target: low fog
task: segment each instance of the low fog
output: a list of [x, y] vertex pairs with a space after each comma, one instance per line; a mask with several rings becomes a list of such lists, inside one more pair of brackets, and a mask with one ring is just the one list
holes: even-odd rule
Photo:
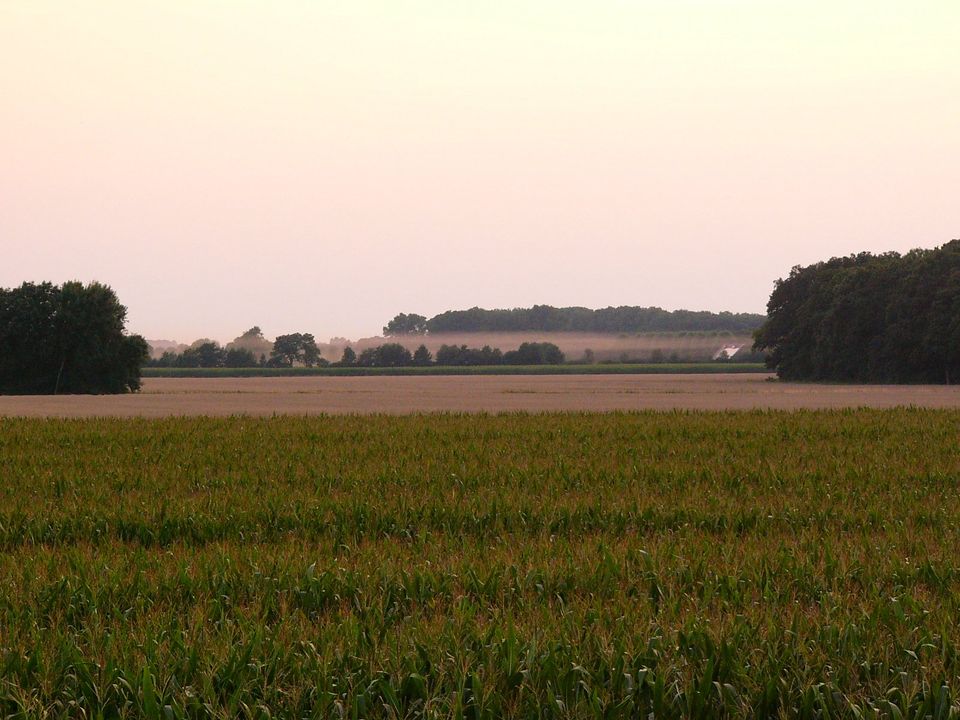
[[[550, 342], [556, 344], [565, 354], [568, 361], [583, 360], [591, 355], [594, 362], [655, 361], [671, 361], [682, 362], [711, 360], [723, 347], [752, 346], [751, 335], [719, 331], [710, 332], [620, 334], [559, 332], [484, 332], [440, 333], [422, 335], [374, 336], [353, 340], [341, 337], [330, 338], [329, 342], [318, 342], [322, 357], [331, 362], [339, 361], [345, 348], [350, 346], [359, 354], [364, 349], [388, 343], [400, 343], [412, 352], [423, 343], [434, 355], [442, 345], [466, 345], [472, 348], [480, 348], [486, 345], [506, 351], [514, 350], [525, 342]], [[186, 344], [168, 340], [148, 340], [153, 358], [158, 358], [166, 351], [181, 352], [189, 347], [194, 347], [209, 340], [205, 338]], [[269, 355], [273, 342], [260, 338], [245, 338], [241, 336], [226, 344], [226, 348], [241, 347], [249, 349], [258, 357], [262, 354]]]

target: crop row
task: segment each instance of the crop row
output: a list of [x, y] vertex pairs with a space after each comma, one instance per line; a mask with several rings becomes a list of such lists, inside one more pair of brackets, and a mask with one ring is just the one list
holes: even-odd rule
[[624, 717], [956, 718], [960, 713], [960, 465], [958, 412], [899, 409], [786, 413], [675, 413], [117, 420], [0, 420], [0, 715], [13, 717], [299, 718], [308, 717]]

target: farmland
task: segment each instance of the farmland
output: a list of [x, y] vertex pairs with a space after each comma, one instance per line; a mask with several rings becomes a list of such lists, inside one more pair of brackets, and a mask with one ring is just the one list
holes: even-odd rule
[[476, 376], [351, 377], [147, 378], [141, 393], [109, 396], [0, 396], [0, 416], [69, 417], [151, 417], [211, 415], [215, 416], [293, 414], [300, 415], [441, 412], [510, 412], [668, 410], [816, 409], [827, 408], [915, 406], [938, 408], [960, 408], [960, 386], [905, 386], [802, 384], [776, 382], [769, 374], [748, 373], [740, 374], [683, 374]]
[[0, 713], [22, 717], [649, 717], [956, 717], [960, 676], [960, 502], [960, 411], [922, 409], [795, 412], [546, 414], [52, 420], [0, 418]]

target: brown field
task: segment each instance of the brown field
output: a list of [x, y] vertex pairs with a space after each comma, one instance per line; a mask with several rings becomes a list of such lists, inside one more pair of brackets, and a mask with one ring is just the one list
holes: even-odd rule
[[636, 375], [367, 377], [216, 378], [212, 379], [146, 379], [141, 394], [117, 396], [0, 396], [0, 415], [73, 417], [108, 416], [235, 415], [380, 413], [554, 411], [797, 409], [852, 407], [885, 407], [909, 405], [928, 407], [960, 407], [960, 386], [865, 386], [780, 383], [763, 374], [749, 375]]

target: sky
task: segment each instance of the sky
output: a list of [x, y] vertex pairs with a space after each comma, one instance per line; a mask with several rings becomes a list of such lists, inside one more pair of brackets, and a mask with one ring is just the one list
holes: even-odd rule
[[31, 281], [99, 280], [112, 286], [129, 309], [128, 329], [152, 339], [230, 339], [256, 324], [268, 335], [309, 331], [319, 338], [372, 336], [397, 312], [433, 313], [471, 307], [655, 305], [659, 307], [762, 312], [774, 283], [794, 266], [853, 252], [933, 247], [960, 236], [960, 2], [953, 0], [245, 0], [0, 0], [0, 288]]

